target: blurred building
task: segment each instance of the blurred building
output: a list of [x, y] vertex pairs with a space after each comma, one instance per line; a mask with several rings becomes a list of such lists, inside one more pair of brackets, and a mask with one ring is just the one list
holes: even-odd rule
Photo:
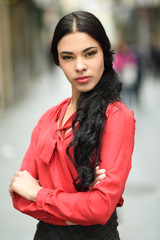
[[11, 64], [10, 60], [11, 58], [10, 54], [11, 46], [10, 40], [9, 21], [9, 15], [7, 10], [8, 10], [5, 2], [4, 1], [0, 1], [0, 109], [4, 107], [6, 105], [10, 104], [13, 98], [13, 92], [11, 74]]
[[[39, 76], [42, 72], [45, 65], [45, 58], [43, 54], [43, 43], [42, 30], [44, 25], [43, 22], [43, 15], [46, 10], [44, 5], [43, 7], [38, 0], [2, 0], [0, 3], [0, 70], [0, 110], [5, 108], [10, 105], [14, 102], [18, 100], [26, 93], [31, 81], [33, 81], [35, 77]], [[52, 2], [53, 9], [56, 6]]]

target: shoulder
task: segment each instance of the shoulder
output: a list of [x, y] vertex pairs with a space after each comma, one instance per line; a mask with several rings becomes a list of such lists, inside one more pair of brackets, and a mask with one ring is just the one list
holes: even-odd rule
[[121, 115], [121, 114], [126, 116], [127, 118], [127, 116], [131, 118], [134, 118], [134, 112], [132, 110], [128, 109], [126, 105], [124, 105], [121, 101], [117, 101], [117, 102], [110, 103], [107, 108], [106, 111], [106, 117], [108, 118], [113, 114]]
[[134, 112], [126, 107], [122, 102], [118, 101], [116, 102], [112, 102], [114, 103], [109, 104], [106, 110], [106, 116], [107, 120], [106, 123], [107, 127], [112, 128], [112, 127], [116, 128], [118, 132], [122, 130], [124, 130], [130, 128], [134, 128], [135, 124]]

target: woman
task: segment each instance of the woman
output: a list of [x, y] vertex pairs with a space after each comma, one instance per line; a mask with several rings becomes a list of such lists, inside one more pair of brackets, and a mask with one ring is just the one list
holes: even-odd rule
[[69, 14], [63, 17], [57, 25], [54, 34], [51, 47], [51, 52], [55, 62], [63, 71], [71, 85], [72, 89], [72, 96], [56, 106], [47, 111], [41, 118], [33, 131], [30, 146], [23, 160], [20, 171], [15, 174], [11, 182], [9, 191], [13, 199], [14, 207], [20, 211], [33, 217], [41, 221], [37, 224], [37, 230], [34, 239], [111, 239], [116, 240], [120, 239], [117, 229], [117, 222], [116, 207], [124, 205], [122, 195], [131, 166], [131, 160], [134, 143], [135, 120], [133, 114], [120, 100], [121, 85], [112, 66], [113, 60], [113, 54], [109, 40], [102, 25], [96, 17], [89, 12], [77, 11]]

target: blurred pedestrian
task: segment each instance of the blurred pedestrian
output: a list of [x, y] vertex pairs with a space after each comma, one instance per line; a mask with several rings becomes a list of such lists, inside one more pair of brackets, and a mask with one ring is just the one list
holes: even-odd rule
[[23, 160], [20, 171], [15, 174], [11, 182], [9, 191], [13, 199], [14, 207], [20, 211], [33, 217], [39, 220], [34, 240], [49, 239], [84, 239], [108, 239], [116, 240], [120, 239], [117, 229], [117, 220], [116, 207], [124, 205], [122, 196], [127, 178], [131, 167], [131, 161], [134, 143], [135, 119], [132, 111], [127, 108], [120, 100], [121, 83], [119, 81], [117, 75], [112, 66], [113, 58], [113, 54], [109, 40], [102, 25], [98, 19], [90, 13], [82, 11], [77, 11], [64, 16], [57, 25], [54, 33], [51, 47], [51, 51], [55, 62], [63, 71], [71, 85], [72, 89], [72, 96], [46, 112], [40, 119], [32, 134], [30, 145]]
[[119, 73], [120, 78], [123, 84], [122, 94], [122, 98], [125, 104], [129, 107], [133, 106], [132, 105], [132, 102], [135, 96], [137, 95], [134, 95], [137, 90], [137, 86], [139, 86], [139, 67], [137, 57], [137, 56], [133, 49], [130, 47], [129, 46], [126, 41], [123, 37], [120, 37], [117, 43], [116, 50], [116, 54], [115, 58], [114, 65], [115, 70]]

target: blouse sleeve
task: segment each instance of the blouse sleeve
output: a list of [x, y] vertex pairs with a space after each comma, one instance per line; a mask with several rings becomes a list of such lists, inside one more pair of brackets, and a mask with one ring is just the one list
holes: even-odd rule
[[43, 210], [47, 213], [58, 219], [63, 221], [67, 220], [82, 225], [105, 224], [108, 220], [116, 207], [121, 197], [124, 190], [126, 181], [131, 167], [131, 162], [134, 144], [135, 124], [134, 114], [124, 106], [117, 103], [109, 106], [107, 110], [107, 119], [103, 133], [101, 147], [101, 159], [100, 168], [106, 168], [106, 178], [98, 183], [88, 192], [66, 193], [62, 190], [58, 189], [56, 190], [43, 188], [38, 192], [36, 200], [36, 206], [39, 211]]
[[[63, 225], [65, 224], [65, 222], [56, 218], [52, 215], [51, 215], [42, 209], [39, 209], [36, 204], [35, 202], [27, 200], [16, 193], [14, 198], [12, 198], [13, 204], [13, 206], [18, 210], [24, 213], [37, 219], [42, 221], [49, 222], [51, 221], [56, 224]], [[36, 179], [38, 179], [37, 172], [37, 167], [35, 159], [35, 150], [38, 142], [39, 136], [40, 131], [44, 121], [44, 118], [43, 115], [34, 129], [31, 136], [31, 139], [29, 147], [23, 159], [20, 171], [26, 170]]]

